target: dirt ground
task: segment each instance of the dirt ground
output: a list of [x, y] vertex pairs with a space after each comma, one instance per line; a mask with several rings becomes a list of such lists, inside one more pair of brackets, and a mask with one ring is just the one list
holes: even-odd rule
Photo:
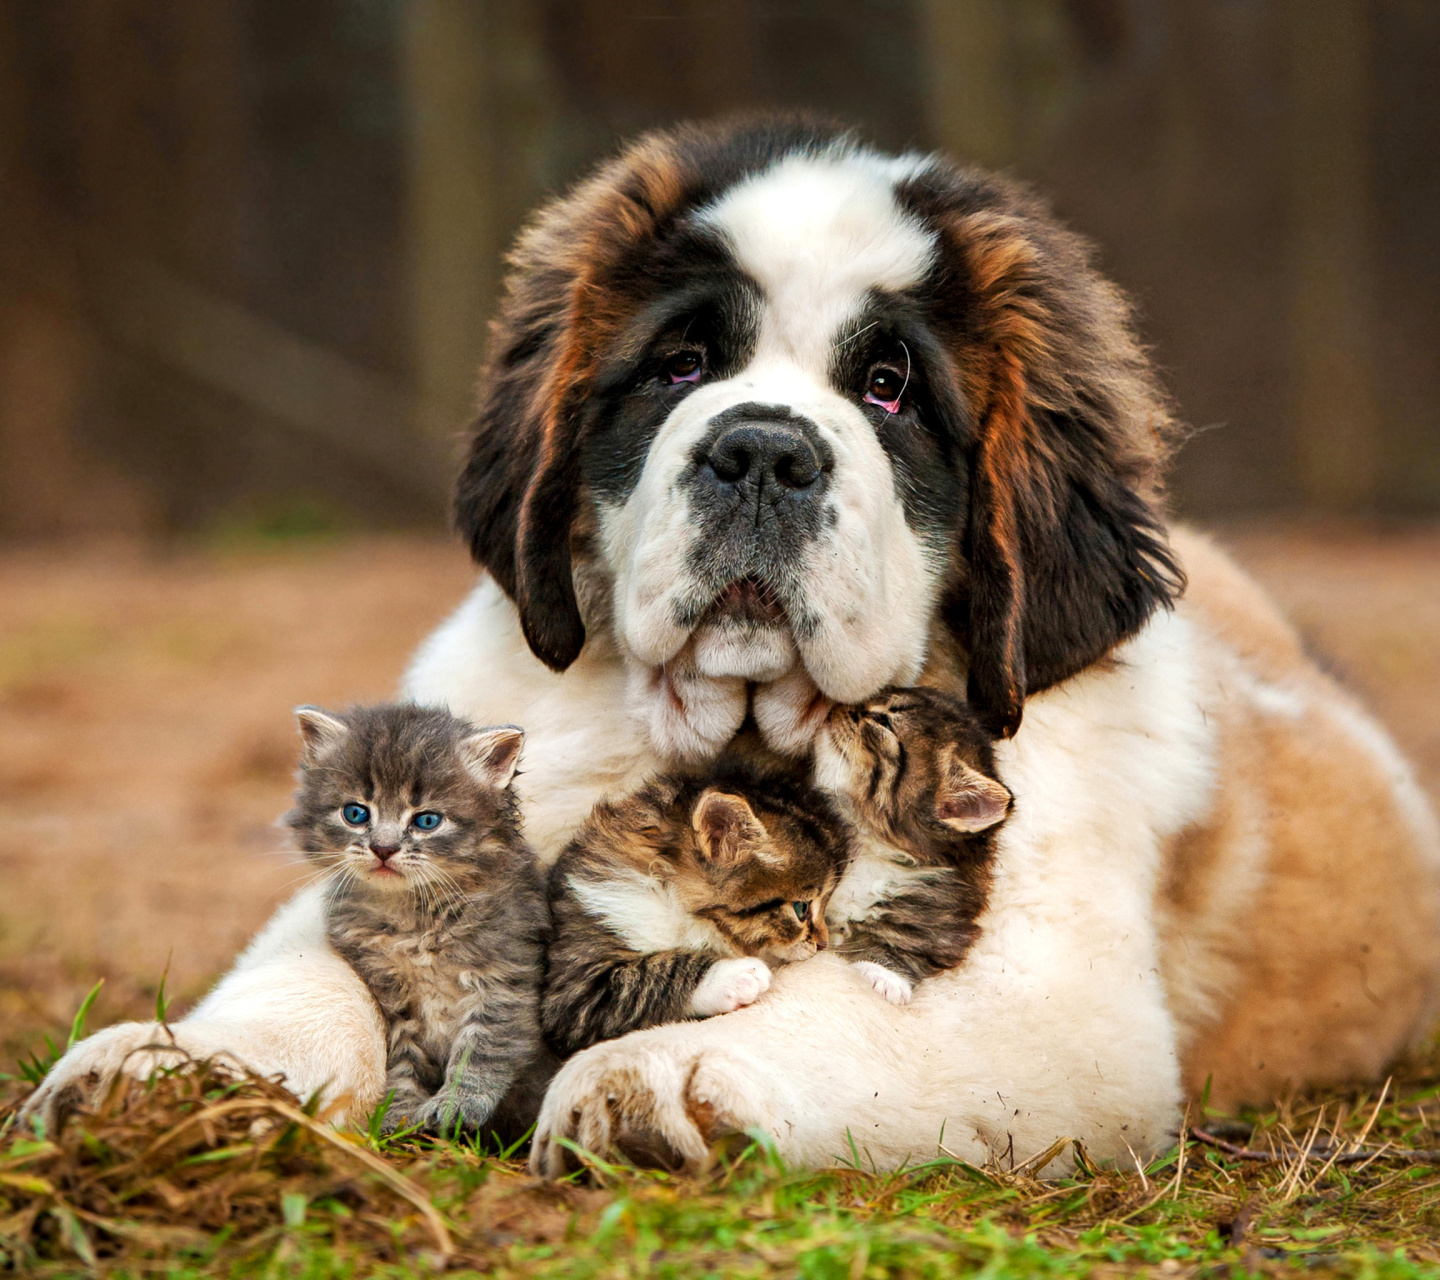
[[[242, 553], [131, 548], [0, 552], [0, 1069], [42, 1029], [65, 1023], [98, 977], [107, 978], [91, 1026], [146, 1012], [168, 963], [167, 989], [182, 1002], [198, 995], [268, 914], [305, 875], [274, 822], [286, 805], [296, 744], [290, 708], [303, 701], [335, 706], [389, 696], [414, 645], [460, 598], [473, 574], [459, 547], [442, 540], [386, 539]], [[1390, 530], [1277, 526], [1221, 531], [1221, 539], [1276, 594], [1333, 672], [1361, 693], [1410, 753], [1432, 795], [1440, 796], [1440, 525]]]

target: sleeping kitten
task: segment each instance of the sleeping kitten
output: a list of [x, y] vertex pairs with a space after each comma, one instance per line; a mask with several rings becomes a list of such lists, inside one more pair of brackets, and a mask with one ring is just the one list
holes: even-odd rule
[[842, 871], [849, 837], [827, 800], [801, 774], [769, 771], [732, 757], [722, 761], [703, 779], [675, 773], [656, 779], [625, 800], [599, 803], [550, 873], [550, 901], [554, 924], [541, 1017], [547, 1039], [563, 1055], [642, 1027], [729, 1012], [752, 1002], [770, 986], [770, 966], [806, 959], [827, 946], [826, 906]]
[[877, 991], [896, 1004], [908, 1003], [915, 982], [958, 965], [978, 933], [976, 921], [988, 898], [995, 830], [1011, 810], [1012, 796], [996, 777], [990, 740], [964, 702], [926, 687], [886, 690], [864, 704], [833, 707], [815, 739], [815, 780], [855, 829], [854, 856], [831, 902], [829, 920], [837, 935], [837, 950], [855, 963]]
[[535, 1080], [521, 1078], [539, 1059], [538, 1003], [547, 919], [542, 872], [521, 836], [518, 804], [511, 786], [524, 736], [515, 726], [478, 729], [443, 710], [404, 704], [354, 709], [340, 717], [308, 706], [297, 709], [303, 744], [298, 801], [286, 818], [307, 855], [333, 869], [328, 905], [328, 940], [367, 984], [385, 1020], [387, 1040], [388, 1129], [414, 1123], [438, 1131], [485, 1126], [505, 1099], [497, 1125], [509, 1134], [529, 1120], [507, 1112], [539, 1107]]

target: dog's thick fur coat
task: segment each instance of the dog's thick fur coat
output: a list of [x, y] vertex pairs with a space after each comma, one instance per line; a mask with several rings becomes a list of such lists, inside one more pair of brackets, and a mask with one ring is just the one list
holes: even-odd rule
[[[967, 961], [896, 1008], [828, 955], [783, 970], [758, 1002], [725, 1017], [640, 1031], [573, 1057], [551, 1085], [534, 1147], [537, 1168], [562, 1167], [560, 1139], [698, 1165], [723, 1133], [757, 1125], [795, 1162], [828, 1163], [856, 1145], [882, 1167], [947, 1148], [976, 1161], [1007, 1150], [1020, 1160], [1069, 1135], [1102, 1159], [1141, 1157], [1171, 1142], [1183, 1097], [1210, 1082], [1212, 1106], [1271, 1097], [1283, 1086], [1373, 1075], [1430, 1023], [1440, 969], [1440, 843], [1429, 807], [1383, 730], [1306, 658], [1289, 627], [1226, 557], [1198, 536], [1166, 528], [1157, 500], [1170, 420], [1117, 293], [1090, 268], [1086, 247], [1013, 186], [923, 157], [885, 158], [806, 122], [768, 123], [649, 136], [539, 217], [517, 248], [458, 505], [460, 523], [487, 575], [419, 652], [405, 691], [481, 723], [518, 722], [527, 730], [526, 831], [543, 857], [553, 857], [599, 798], [632, 789], [679, 757], [717, 750], [749, 712], [776, 751], [802, 752], [815, 707], [913, 680], [967, 694], [992, 731], [1016, 812], [998, 836], [990, 901]], [[174, 1034], [192, 1052], [230, 1051], [259, 1070], [369, 1106], [383, 1079], [383, 1047], [365, 990], [326, 949], [317, 907], [302, 894]], [[75, 1046], [35, 1097], [40, 1109], [76, 1100], [115, 1070], [144, 1071], [158, 1028], [130, 1024]]]

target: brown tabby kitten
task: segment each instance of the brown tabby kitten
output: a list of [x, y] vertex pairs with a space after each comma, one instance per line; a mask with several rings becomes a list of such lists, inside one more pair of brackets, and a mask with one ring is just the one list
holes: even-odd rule
[[854, 827], [854, 856], [830, 904], [830, 922], [837, 934], [839, 952], [854, 961], [877, 991], [896, 1004], [908, 1003], [914, 982], [959, 965], [978, 932], [976, 921], [988, 898], [995, 831], [1011, 810], [1012, 796], [997, 778], [990, 739], [964, 702], [930, 688], [887, 689], [865, 703], [832, 709], [815, 741], [815, 780]]
[[826, 909], [847, 857], [847, 833], [827, 800], [802, 775], [729, 758], [704, 777], [664, 775], [623, 800], [598, 804], [551, 871], [549, 889], [554, 928], [540, 1019], [549, 1042], [562, 1056], [642, 1027], [728, 1012], [752, 1002], [770, 985], [770, 966], [806, 959], [827, 946]]
[[333, 869], [328, 904], [328, 935], [332, 946], [366, 982], [384, 1017], [387, 1035], [387, 1087], [393, 1096], [384, 1123], [391, 1130], [408, 1123], [448, 1132], [458, 1126], [476, 1130], [492, 1120], [506, 1137], [523, 1130], [537, 1110], [547, 1056], [542, 1053], [538, 1008], [547, 920], [542, 872], [521, 834], [518, 804], [511, 785], [524, 736], [515, 726], [479, 729], [441, 709], [390, 705], [354, 709], [340, 717], [307, 706], [297, 709], [304, 747], [296, 806], [286, 817], [306, 854]]

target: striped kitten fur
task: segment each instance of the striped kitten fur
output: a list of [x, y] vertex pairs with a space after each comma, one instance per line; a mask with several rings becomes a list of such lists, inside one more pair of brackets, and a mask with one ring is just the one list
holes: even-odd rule
[[721, 760], [705, 777], [665, 774], [625, 799], [599, 804], [550, 872], [549, 895], [554, 928], [541, 1014], [545, 1036], [562, 1056], [638, 1028], [730, 1011], [752, 1002], [770, 985], [770, 966], [806, 959], [827, 946], [826, 907], [846, 862], [849, 835], [828, 801], [802, 773], [732, 756]]
[[340, 717], [306, 706], [297, 710], [303, 742], [299, 792], [287, 821], [308, 856], [332, 870], [327, 923], [330, 944], [361, 976], [380, 1007], [387, 1033], [387, 1129], [413, 1123], [437, 1131], [488, 1126], [508, 1138], [518, 1137], [533, 1119], [552, 1065], [539, 1034], [538, 1007], [547, 919], [542, 871], [521, 834], [519, 808], [511, 785], [524, 736], [515, 726], [480, 729], [439, 709], [405, 704], [356, 708]]
[[958, 965], [978, 933], [977, 919], [987, 902], [996, 830], [1011, 810], [1012, 796], [997, 778], [990, 738], [964, 702], [930, 688], [887, 689], [865, 703], [833, 707], [815, 741], [815, 781], [853, 827], [853, 858], [831, 902], [829, 918], [839, 953], [854, 961], [878, 992], [896, 1004], [907, 1003], [915, 982]]

